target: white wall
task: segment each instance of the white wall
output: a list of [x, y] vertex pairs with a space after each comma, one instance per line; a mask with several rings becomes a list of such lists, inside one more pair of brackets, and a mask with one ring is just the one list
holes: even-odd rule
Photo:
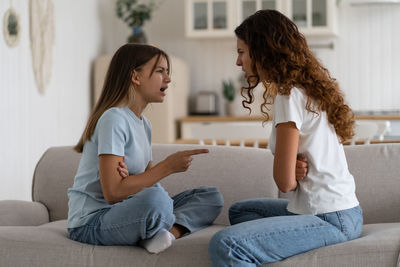
[[335, 42], [336, 48], [332, 51], [320, 51], [319, 55], [324, 62], [330, 69], [338, 80], [347, 96], [347, 99], [355, 110], [382, 110], [393, 109], [400, 110], [400, 49], [400, 36], [399, 32], [400, 24], [400, 5], [381, 5], [352, 7], [347, 5], [342, 5], [339, 11], [339, 36]]
[[[100, 41], [102, 37], [100, 18], [99, 3], [106, 1], [93, 0], [77, 1], [53, 0], [55, 16], [55, 43], [53, 49], [53, 63], [51, 80], [44, 95], [39, 93], [35, 83], [32, 68], [29, 34], [29, 0], [12, 0], [13, 6], [20, 18], [22, 34], [19, 45], [13, 48], [8, 47], [5, 43], [1, 29], [0, 42], [0, 172], [0, 199], [22, 199], [29, 200], [31, 196], [31, 184], [32, 176], [35, 165], [45, 150], [50, 146], [75, 144], [80, 136], [87, 119], [90, 101], [91, 63], [94, 58], [101, 53]], [[9, 7], [10, 1], [0, 1], [1, 25], [3, 21], [3, 15]]]

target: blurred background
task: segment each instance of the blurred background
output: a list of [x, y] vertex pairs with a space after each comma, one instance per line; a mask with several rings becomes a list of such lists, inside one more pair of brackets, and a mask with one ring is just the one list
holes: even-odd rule
[[[126, 9], [125, 1], [109, 0], [35, 0], [0, 0], [0, 12], [3, 29], [0, 40], [0, 199], [31, 199], [31, 182], [34, 168], [44, 151], [52, 146], [72, 146], [78, 141], [103, 82], [105, 72], [111, 55], [131, 37], [140, 42], [144, 32], [147, 43], [155, 45], [166, 51], [172, 58], [172, 81], [163, 107], [153, 104], [146, 112], [153, 124], [155, 143], [202, 143], [233, 145], [244, 145], [267, 147], [269, 126], [262, 127], [258, 103], [254, 103], [251, 117], [241, 106], [238, 92], [244, 82], [240, 69], [236, 65], [236, 43], [233, 30], [243, 19], [258, 9], [269, 8], [278, 9], [295, 21], [305, 36], [312, 50], [338, 81], [348, 102], [356, 113], [361, 142], [367, 143], [395, 141], [400, 139], [400, 1], [374, 0], [186, 0], [132, 1], [131, 9]], [[123, 18], [133, 14], [145, 19], [140, 23], [134, 23]]]

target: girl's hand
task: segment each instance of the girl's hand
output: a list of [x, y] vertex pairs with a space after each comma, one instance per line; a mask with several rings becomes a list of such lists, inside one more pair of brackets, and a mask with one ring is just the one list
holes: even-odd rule
[[301, 155], [300, 154], [297, 158], [296, 165], [296, 180], [299, 181], [303, 180], [307, 174], [308, 168], [307, 158]]
[[165, 164], [169, 169], [171, 173], [182, 172], [186, 171], [189, 167], [190, 166], [193, 159], [192, 155], [207, 153], [210, 151], [207, 149], [193, 149], [195, 150], [190, 150], [180, 151], [170, 155], [164, 161]]
[[123, 178], [125, 178], [129, 176], [128, 168], [127, 167], [124, 161], [125, 159], [125, 157], [123, 157], [123, 161], [121, 162], [119, 162], [119, 166], [118, 169], [119, 175]]

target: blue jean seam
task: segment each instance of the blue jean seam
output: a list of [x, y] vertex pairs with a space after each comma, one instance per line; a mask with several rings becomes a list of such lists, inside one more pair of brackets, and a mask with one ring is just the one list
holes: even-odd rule
[[[230, 239], [225, 239], [224, 242], [228, 245], [229, 245], [230, 250], [234, 250], [241, 249], [238, 245], [243, 245], [243, 242], [247, 242], [249, 239], [253, 239], [255, 237], [263, 237], [270, 236], [282, 233], [289, 232], [303, 231], [304, 229], [311, 228], [315, 229], [322, 228], [330, 227], [330, 226], [322, 224], [317, 225], [312, 225], [305, 227], [301, 229], [294, 229], [276, 232], [265, 234], [261, 235], [261, 234], [254, 235], [250, 237], [244, 238], [246, 239], [241, 238], [240, 240], [234, 240], [234, 243], [229, 240]], [[326, 240], [325, 242], [324, 240], [324, 245], [327, 246]]]
[[[106, 231], [115, 230], [134, 224], [145, 221], [148, 218], [142, 218], [132, 221], [122, 224], [112, 224], [107, 227], [100, 227], [98, 226], [100, 225], [85, 225], [85, 226], [90, 228], [94, 228], [99, 227], [99, 228], [99, 230]], [[160, 221], [167, 224], [169, 223], [163, 218], [158, 218], [156, 222], [158, 222]]]
[[[266, 210], [258, 209], [247, 208], [245, 209], [229, 209], [231, 210], [238, 213], [247, 212], [257, 212], [257, 213], [262, 215], [264, 216], [268, 216], [270, 215], [265, 215], [264, 211]], [[284, 215], [278, 215], [280, 214], [276, 215], [271, 213], [273, 217], [274, 216], [286, 216]]]
[[350, 239], [350, 237], [345, 225], [344, 225], [342, 216], [341, 212], [336, 212], [337, 216], [338, 216], [338, 220], [340, 224], [341, 229], [339, 230], [348, 238], [346, 239]]
[[183, 218], [180, 216], [176, 216], [175, 215], [176, 219], [174, 224], [178, 224], [184, 227], [189, 230], [190, 233], [192, 233], [192, 230], [190, 226], [191, 226], [190, 223], [187, 223], [187, 218]]
[[[157, 225], [159, 221], [160, 223], [160, 221], [168, 225], [168, 222], [166, 221], [162, 218], [158, 218], [156, 221]], [[146, 227], [145, 229], [146, 230], [145, 233], [146, 238], [148, 236], [148, 232]], [[174, 222], [173, 222], [171, 226], [173, 226]], [[165, 230], [169, 230], [171, 229], [167, 229]]]
[[[181, 197], [182, 198], [176, 201], [182, 201], [184, 199], [189, 196], [193, 197], [197, 195], [198, 195], [199, 192], [188, 193], [188, 191], [186, 194]], [[171, 198], [173, 201], [174, 203], [174, 200], [172, 196]], [[194, 190], [196, 189], [191, 189]]]
[[[195, 192], [191, 194], [188, 193], [186, 196], [185, 194], [183, 198], [182, 196], [182, 199], [178, 200], [180, 201], [186, 197], [189, 196], [193, 197], [199, 195], [199, 193], [205, 193], [206, 191], [202, 192]], [[210, 204], [203, 204], [201, 205], [196, 205], [199, 206], [210, 206]], [[212, 205], [215, 206], [222, 206], [220, 205]], [[171, 198], [173, 201], [174, 203], [173, 197]], [[191, 204], [193, 205], [192, 202]], [[195, 203], [198, 204], [200, 203]]]
[[[306, 227], [299, 229], [284, 230], [284, 231], [273, 232], [266, 234], [257, 234], [249, 237], [243, 238], [242, 238], [239, 240], [234, 240], [235, 243], [239, 244], [243, 244], [243, 241], [246, 241], [244, 242], [251, 240], [255, 237], [262, 237], [275, 235], [283, 233], [292, 232], [302, 231], [308, 228], [316, 229], [321, 228], [329, 227], [328, 225], [320, 224], [316, 224], [314, 225], [306, 226]], [[235, 244], [227, 240], [225, 241], [228, 241], [228, 242], [225, 243], [230, 243], [230, 246], [235, 247], [237, 246]]]

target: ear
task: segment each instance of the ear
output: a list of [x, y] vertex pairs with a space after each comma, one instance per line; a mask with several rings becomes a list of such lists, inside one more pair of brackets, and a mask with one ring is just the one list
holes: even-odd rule
[[140, 86], [140, 76], [138, 72], [134, 70], [131, 78], [133, 84], [139, 86]]

